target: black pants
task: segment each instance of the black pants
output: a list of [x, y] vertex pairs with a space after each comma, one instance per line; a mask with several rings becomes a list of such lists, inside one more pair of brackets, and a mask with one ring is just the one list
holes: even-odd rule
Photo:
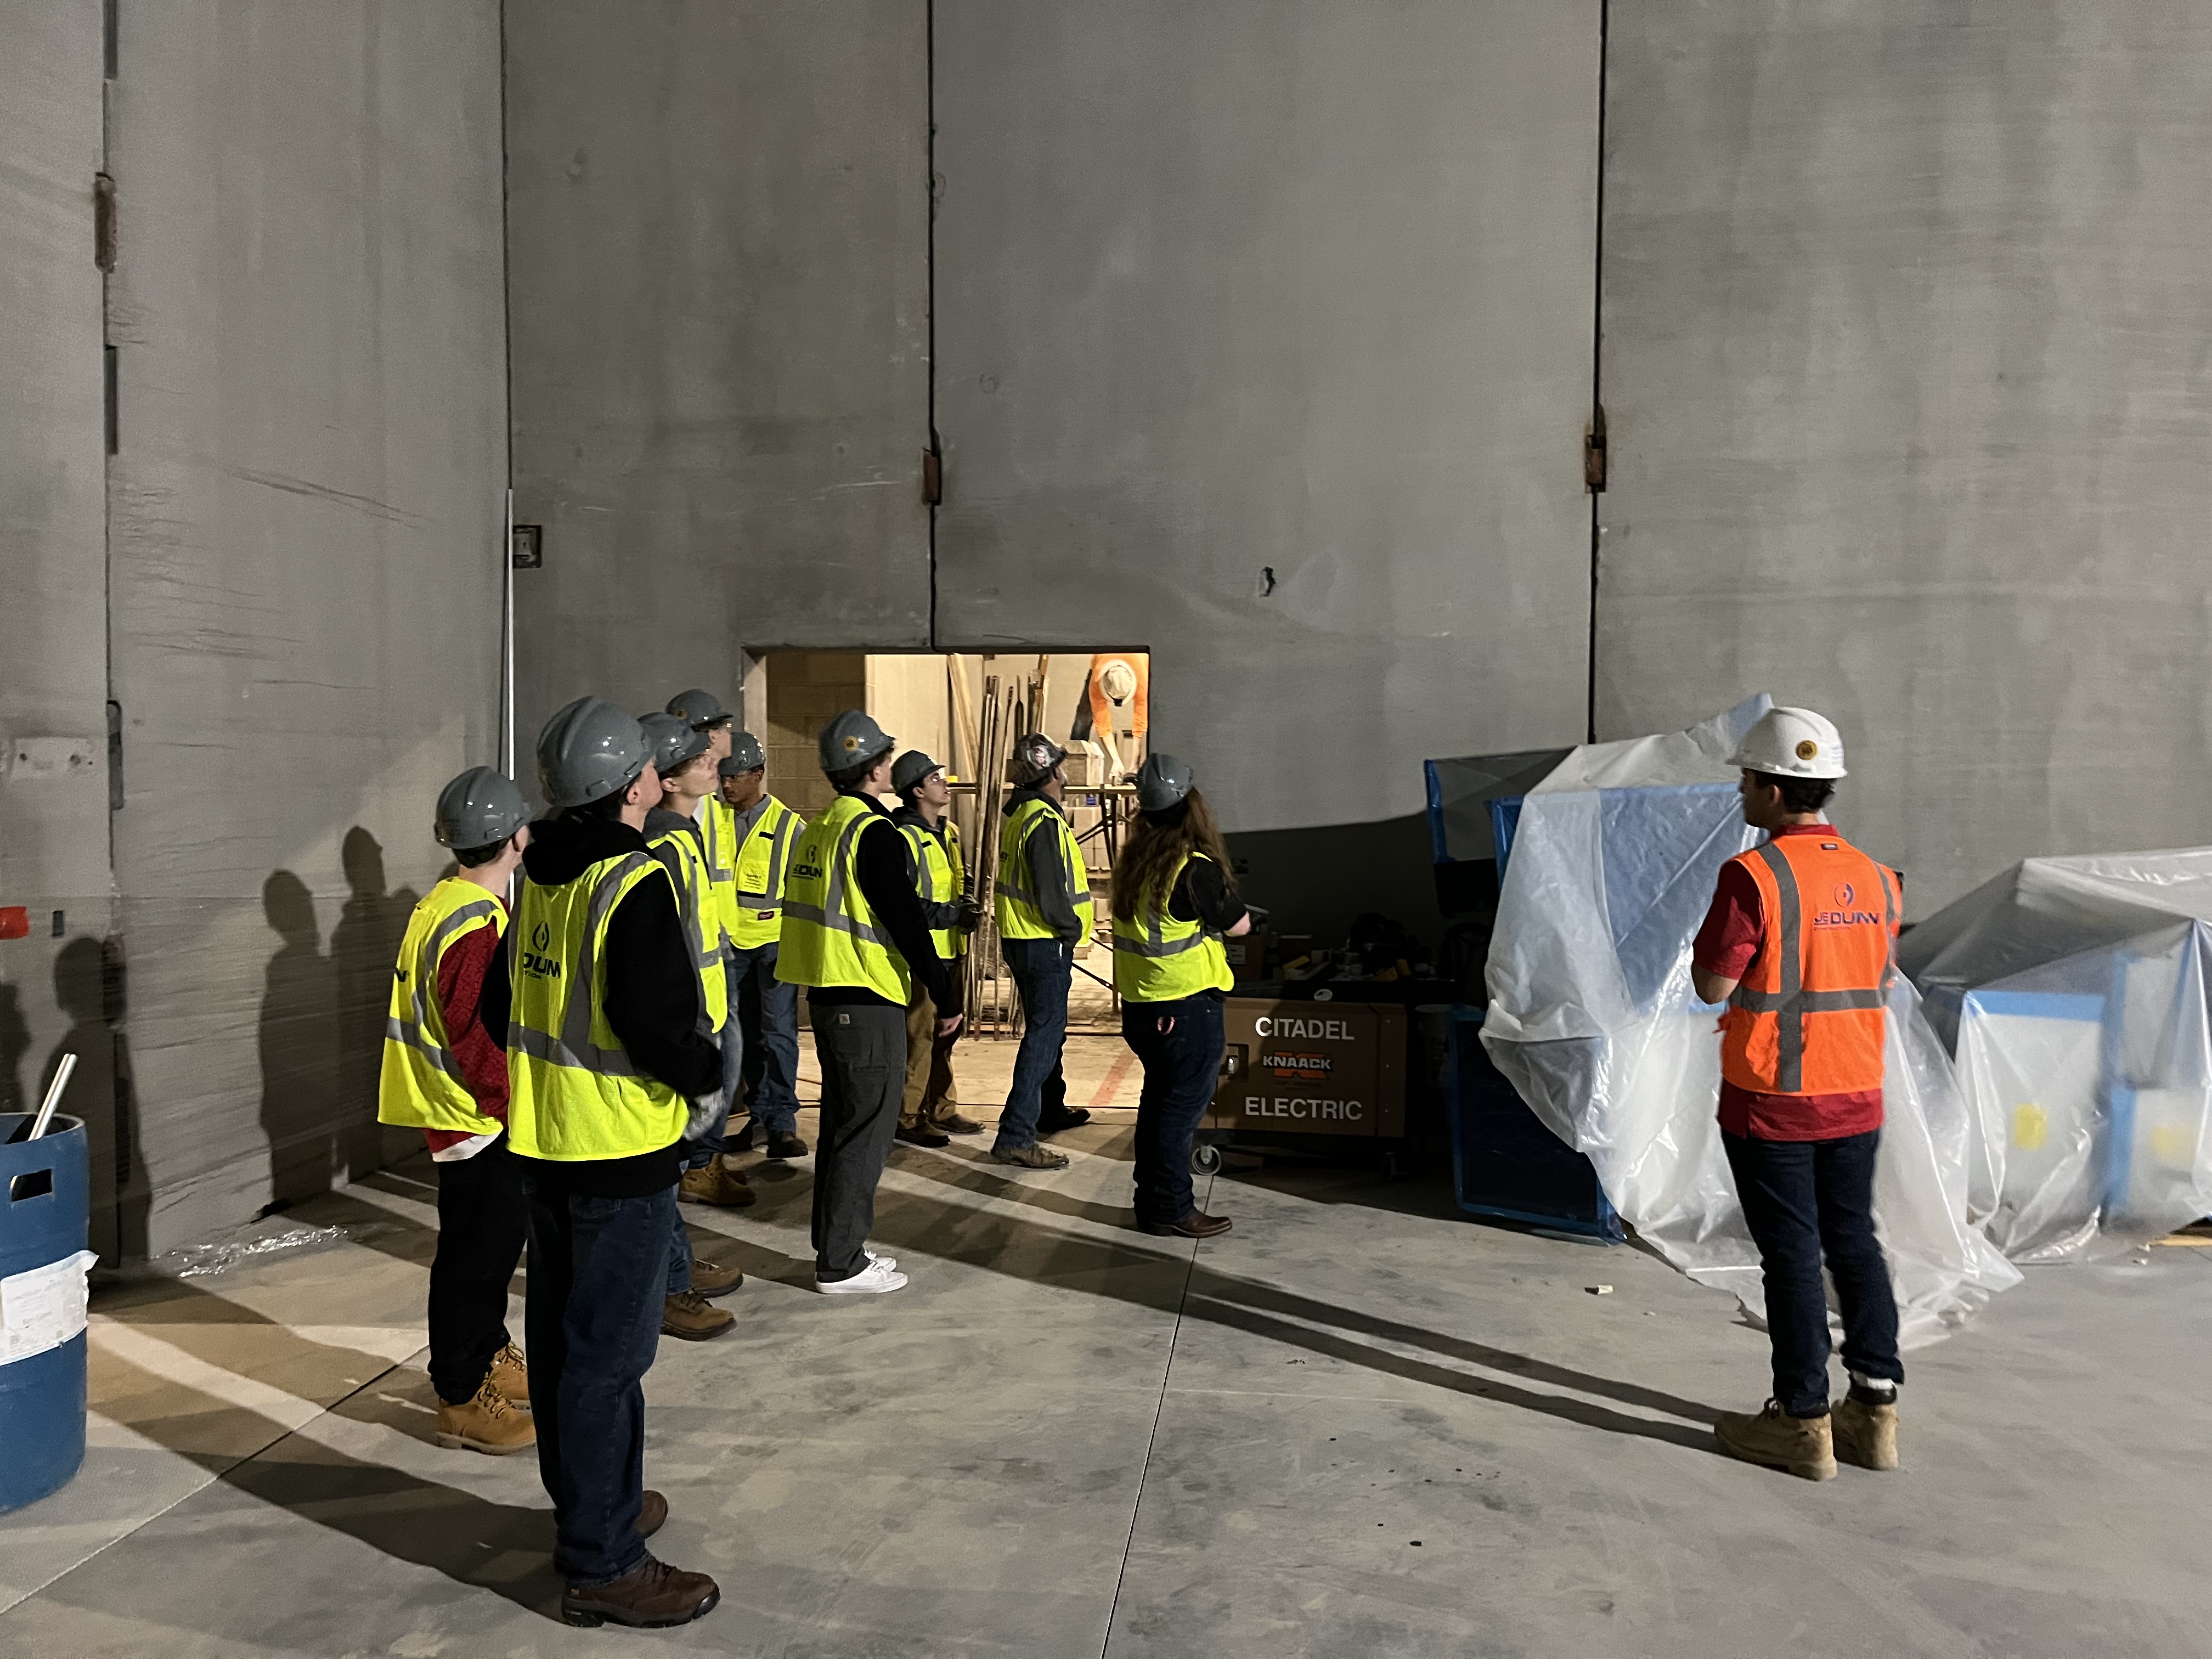
[[593, 1586], [622, 1577], [639, 1565], [647, 1551], [635, 1527], [641, 1508], [645, 1403], [641, 1382], [655, 1356], [659, 1336], [671, 1237], [678, 1205], [673, 1186], [643, 1198], [592, 1198], [546, 1188], [527, 1176], [530, 1245], [526, 1317], [540, 1476], [556, 1509], [555, 1569], [571, 1584]]
[[1139, 1224], [1164, 1224], [1180, 1221], [1196, 1207], [1189, 1164], [1196, 1129], [1214, 1095], [1224, 1044], [1224, 1003], [1218, 994], [1204, 994], [1164, 1002], [1124, 1001], [1122, 1013], [1123, 1038], [1142, 1064], [1144, 1077], [1134, 1137], [1135, 1212]]
[[873, 1222], [875, 1192], [896, 1129], [904, 1083], [907, 1048], [905, 1009], [886, 1004], [809, 1004], [823, 1085], [818, 1139], [815, 1151], [811, 1235], [817, 1255], [817, 1279], [826, 1283], [848, 1278], [866, 1269], [865, 1242]]
[[1828, 1409], [1831, 1341], [1821, 1273], [1824, 1260], [1835, 1281], [1844, 1330], [1843, 1357], [1846, 1368], [1871, 1378], [1903, 1381], [1898, 1342], [1899, 1320], [1887, 1267], [1875, 1231], [1870, 1206], [1880, 1132], [1820, 1141], [1773, 1141], [1724, 1133], [1723, 1137], [1748, 1226], [1761, 1254], [1776, 1399], [1790, 1415], [1814, 1416]]
[[441, 1401], [461, 1404], [477, 1393], [495, 1354], [511, 1340], [506, 1321], [509, 1285], [523, 1251], [527, 1224], [522, 1165], [502, 1135], [467, 1159], [437, 1164], [439, 1236], [430, 1273], [428, 1312], [431, 1380]]

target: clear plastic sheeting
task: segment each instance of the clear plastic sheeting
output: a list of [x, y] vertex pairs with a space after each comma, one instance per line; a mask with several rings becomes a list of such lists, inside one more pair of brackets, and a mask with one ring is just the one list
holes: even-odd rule
[[[1698, 1002], [1690, 983], [1690, 950], [1724, 861], [1754, 844], [1723, 757], [1771, 702], [1762, 696], [1684, 733], [1579, 750], [1522, 802], [1486, 971], [1491, 1000], [1482, 1036], [1493, 1060], [1553, 1132], [1590, 1158], [1607, 1197], [1643, 1241], [1693, 1279], [1732, 1291], [1755, 1318], [1764, 1314], [1758, 1255], [1741, 1216], [1716, 1119], [1719, 1078], [1718, 1009]], [[1885, 1097], [1887, 1121], [1876, 1176], [1875, 1219], [1894, 1277], [1905, 1344], [1936, 1340], [2020, 1276], [1978, 1232], [1970, 1212], [1970, 1164], [1978, 1140], [1943, 1048], [1922, 1016], [1917, 990], [1901, 975], [1891, 994]]]
[[182, 1279], [217, 1275], [245, 1261], [344, 1242], [358, 1231], [338, 1224], [317, 1228], [291, 1227], [276, 1233], [183, 1248], [161, 1259], [161, 1265], [175, 1264], [175, 1276]]
[[2208, 1018], [2208, 967], [2212, 967], [2212, 848], [2189, 851], [2028, 860], [1916, 927], [1899, 948], [1900, 964], [1922, 988], [1938, 1030], [1950, 1038], [1960, 1082], [1970, 1105], [1977, 1206], [1996, 1244], [2016, 1261], [2057, 1261], [2144, 1243], [2212, 1212], [2212, 1018]]

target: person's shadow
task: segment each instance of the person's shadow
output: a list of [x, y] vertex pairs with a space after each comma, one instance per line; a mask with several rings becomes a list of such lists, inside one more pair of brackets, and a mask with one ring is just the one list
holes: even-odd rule
[[372, 833], [357, 824], [349, 830], [342, 844], [342, 862], [349, 892], [329, 944], [336, 1006], [336, 1071], [330, 1103], [334, 1126], [335, 1164], [345, 1179], [363, 1175], [383, 1166], [382, 1135], [376, 1121], [378, 1089], [394, 966], [417, 895], [405, 889], [386, 896], [383, 848]]
[[126, 1033], [125, 960], [120, 937], [71, 939], [57, 956], [54, 970], [55, 1000], [71, 1024], [42, 1068], [38, 1100], [42, 1098], [65, 1054], [77, 1055], [77, 1064], [61, 1109], [85, 1122], [92, 1182], [90, 1245], [108, 1265], [147, 1255], [150, 1189], [141, 1152], [140, 1115]]
[[266, 966], [257, 1036], [263, 1092], [259, 1115], [269, 1149], [272, 1211], [331, 1189], [339, 1164], [332, 1097], [337, 1051], [335, 995], [330, 963], [322, 953], [313, 895], [296, 874], [280, 869], [265, 880], [263, 891], [264, 915], [283, 943]]

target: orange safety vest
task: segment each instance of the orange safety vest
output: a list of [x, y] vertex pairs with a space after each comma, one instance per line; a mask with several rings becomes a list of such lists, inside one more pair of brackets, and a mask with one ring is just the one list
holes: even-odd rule
[[1883, 1083], [1887, 996], [1894, 975], [1893, 948], [1899, 908], [1896, 874], [1834, 835], [1792, 834], [1771, 840], [1732, 860], [1746, 868], [1759, 892], [1765, 931], [1759, 949], [1722, 1017], [1723, 1077], [1739, 1088], [1758, 1093], [1820, 1095], [1878, 1091]]

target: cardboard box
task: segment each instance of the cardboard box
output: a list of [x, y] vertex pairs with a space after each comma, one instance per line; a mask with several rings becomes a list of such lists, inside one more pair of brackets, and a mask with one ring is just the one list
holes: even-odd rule
[[1231, 997], [1225, 1006], [1226, 1046], [1220, 1083], [1202, 1127], [1210, 1130], [1397, 1139], [1405, 1133], [1406, 1011], [1398, 1006], [1340, 1001], [1316, 1002]]

